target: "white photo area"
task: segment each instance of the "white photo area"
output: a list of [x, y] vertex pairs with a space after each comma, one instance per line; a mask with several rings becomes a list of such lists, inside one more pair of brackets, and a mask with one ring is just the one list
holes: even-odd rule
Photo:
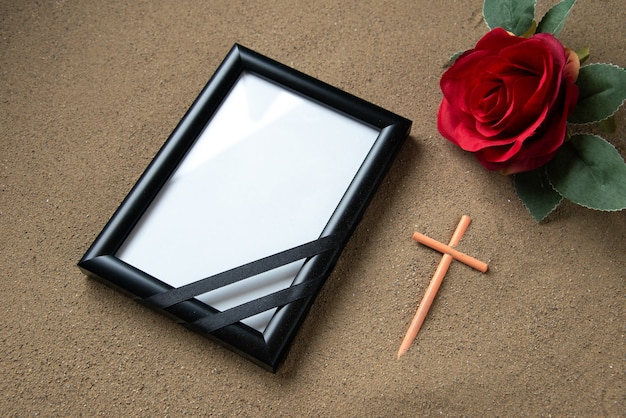
[[[117, 258], [174, 287], [179, 287], [319, 238], [325, 227], [380, 133], [379, 129], [372, 127], [245, 70], [237, 82], [178, 167], [139, 221], [116, 254]], [[201, 295], [197, 299], [221, 311], [234, 307], [290, 286], [305, 260], [301, 260]], [[276, 308], [241, 321], [260, 332], [264, 332]]]

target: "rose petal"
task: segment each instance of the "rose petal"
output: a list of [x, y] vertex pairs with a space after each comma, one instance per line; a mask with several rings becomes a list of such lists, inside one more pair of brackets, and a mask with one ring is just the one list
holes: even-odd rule
[[[515, 139], [507, 138], [494, 140], [485, 138], [475, 131], [468, 128], [466, 123], [459, 118], [457, 113], [452, 111], [450, 103], [444, 98], [441, 102], [437, 120], [438, 129], [441, 135], [448, 140], [466, 151], [475, 152], [484, 148], [500, 145], [510, 145]], [[466, 115], [461, 115], [467, 118], [471, 119], [471, 117]]]
[[506, 175], [532, 170], [542, 166], [552, 160], [564, 142], [566, 137], [566, 121], [570, 113], [574, 110], [578, 96], [578, 88], [575, 84], [567, 82], [563, 87], [563, 93], [552, 114], [547, 119], [549, 122], [545, 128], [541, 133], [524, 142], [522, 151], [518, 152], [510, 160], [499, 163], [490, 157], [494, 157], [484, 152], [476, 154], [476, 157], [482, 165], [491, 170], [497, 170]]
[[519, 44], [520, 42], [524, 42], [525, 39], [515, 36], [510, 35], [507, 31], [501, 28], [495, 28], [483, 36], [477, 43], [474, 50], [489, 50], [487, 51], [499, 50], [508, 46]]

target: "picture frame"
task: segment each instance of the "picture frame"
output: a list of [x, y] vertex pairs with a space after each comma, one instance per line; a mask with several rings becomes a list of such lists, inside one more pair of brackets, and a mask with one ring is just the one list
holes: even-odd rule
[[187, 327], [222, 344], [275, 373], [297, 331], [379, 185], [409, 133], [411, 121], [264, 56], [236, 43], [149, 165], [77, 265], [83, 273], [121, 291]]

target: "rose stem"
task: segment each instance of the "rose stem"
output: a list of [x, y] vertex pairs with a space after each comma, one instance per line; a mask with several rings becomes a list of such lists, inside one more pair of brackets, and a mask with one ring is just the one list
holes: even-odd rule
[[[444, 253], [435, 273], [433, 276], [413, 319], [407, 331], [397, 354], [398, 359], [405, 354], [416, 337], [424, 321], [429, 309], [448, 269], [453, 259], [450, 254]], [[463, 215], [452, 236], [450, 241], [449, 246], [456, 246], [465, 232], [471, 222], [471, 218], [467, 215]]]
[[461, 252], [452, 248], [451, 247], [424, 235], [416, 231], [413, 236], [413, 240], [425, 245], [438, 251], [447, 254], [469, 266], [484, 273], [489, 269], [487, 264]]

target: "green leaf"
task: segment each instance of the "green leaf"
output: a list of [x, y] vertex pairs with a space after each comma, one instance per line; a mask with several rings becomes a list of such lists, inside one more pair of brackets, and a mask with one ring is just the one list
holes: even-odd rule
[[514, 182], [516, 193], [522, 202], [536, 221], [540, 222], [556, 208], [562, 200], [562, 196], [553, 189], [548, 179], [545, 167], [526, 172], [518, 173], [514, 175]]
[[483, 7], [483, 18], [490, 29], [501, 27], [519, 36], [523, 34], [532, 26], [536, 2], [535, 0], [485, 0]]
[[564, 197], [578, 204], [589, 208], [606, 211], [618, 211], [626, 208], [626, 164], [615, 148], [601, 137], [589, 134], [573, 135], [569, 141], [563, 145], [553, 160], [547, 164], [547, 171], [549, 179], [554, 189]]
[[544, 16], [539, 23], [537, 29], [537, 33], [549, 33], [557, 36], [562, 29], [567, 19], [572, 8], [576, 2], [576, 0], [563, 0], [551, 8]]
[[568, 121], [572, 123], [587, 123], [598, 122], [611, 116], [616, 112], [626, 99], [626, 70], [617, 66], [610, 64], [591, 64], [580, 69], [578, 79], [576, 83], [579, 88], [579, 98], [574, 112], [569, 116]]
[[460, 55], [461, 55], [466, 51], [458, 51], [450, 57], [449, 62], [450, 67], [456, 60]]

